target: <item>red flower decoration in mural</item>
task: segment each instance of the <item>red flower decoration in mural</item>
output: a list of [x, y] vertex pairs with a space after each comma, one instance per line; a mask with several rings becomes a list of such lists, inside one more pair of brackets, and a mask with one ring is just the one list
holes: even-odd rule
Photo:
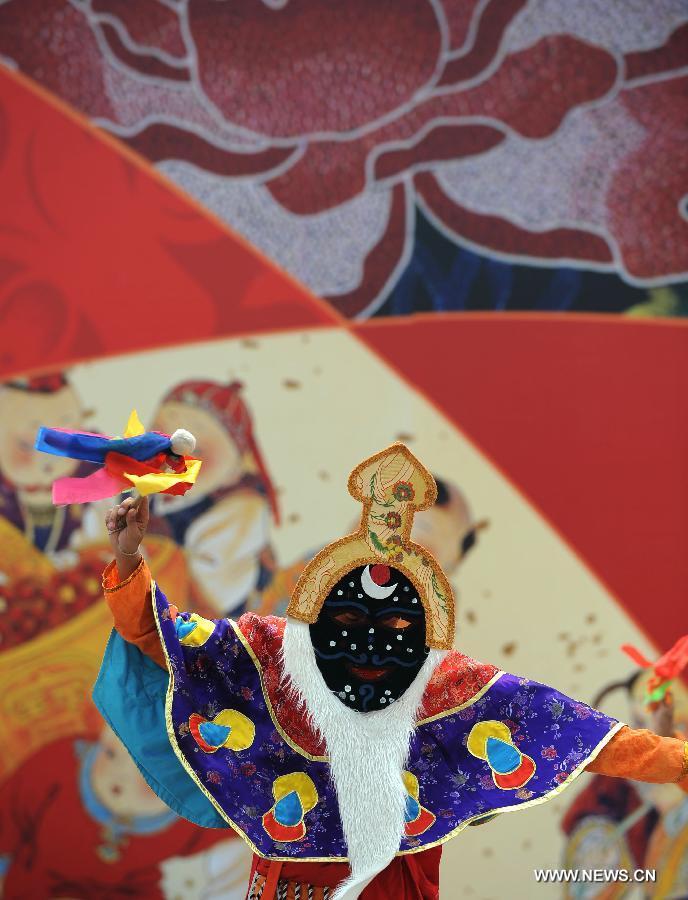
[[629, 280], [647, 284], [680, 277], [688, 270], [688, 224], [681, 206], [687, 186], [685, 103], [688, 83], [683, 66], [688, 15], [678, 0], [668, 0], [659, 16], [646, 4], [582, 0], [574, 6], [540, 0], [354, 0], [341, 5], [314, 0], [167, 0], [82, 0], [10, 0], [0, 7], [0, 54], [129, 143], [285, 267], [349, 316], [372, 310], [407, 262], [413, 240], [415, 203], [451, 238], [508, 259], [574, 264], [618, 271]]

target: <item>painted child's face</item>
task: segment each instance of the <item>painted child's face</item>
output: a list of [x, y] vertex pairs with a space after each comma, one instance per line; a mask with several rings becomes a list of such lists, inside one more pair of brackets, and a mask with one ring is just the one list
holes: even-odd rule
[[153, 428], [164, 433], [171, 434], [178, 428], [183, 428], [194, 434], [197, 443], [195, 453], [203, 462], [193, 494], [194, 500], [237, 482], [243, 473], [242, 459], [239, 449], [225, 429], [211, 413], [193, 406], [178, 402], [168, 402], [161, 405], [155, 418]]
[[0, 386], [0, 468], [5, 476], [13, 485], [27, 494], [27, 499], [42, 503], [50, 502], [52, 482], [58, 478], [71, 475], [79, 464], [72, 460], [39, 452], [33, 448], [39, 426], [73, 429], [81, 428], [81, 409], [75, 391], [68, 385], [53, 393], [30, 392], [14, 388]]
[[114, 814], [120, 816], [134, 816], [157, 815], [169, 809], [149, 787], [125, 748], [110, 728], [106, 727], [101, 734], [97, 747], [97, 751], [91, 772], [92, 786], [100, 801]]

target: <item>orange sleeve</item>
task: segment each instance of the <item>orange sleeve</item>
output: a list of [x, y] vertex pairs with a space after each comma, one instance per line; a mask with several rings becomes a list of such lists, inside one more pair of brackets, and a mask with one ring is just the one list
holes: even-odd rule
[[158, 633], [152, 606], [151, 583], [151, 574], [145, 560], [141, 559], [140, 563], [131, 575], [125, 580], [120, 582], [116, 562], [112, 561], [106, 568], [103, 574], [103, 586], [105, 597], [113, 617], [115, 630], [128, 642], [136, 646], [146, 655], [163, 668], [167, 668], [165, 659]]
[[637, 730], [624, 726], [609, 742], [587, 767], [587, 772], [653, 783], [676, 783], [684, 792], [688, 793], [688, 742], [671, 737], [662, 737], [647, 730]]

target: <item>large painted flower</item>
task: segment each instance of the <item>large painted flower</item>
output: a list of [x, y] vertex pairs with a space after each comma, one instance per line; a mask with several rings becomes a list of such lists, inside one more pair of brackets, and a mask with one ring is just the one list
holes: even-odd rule
[[682, 202], [688, 188], [685, 48], [688, 20], [684, 0], [576, 0], [347, 0], [136, 0], [8, 0], [0, 6], [0, 54], [161, 166], [169, 176], [346, 315], [370, 313], [404, 268], [413, 245], [416, 204], [452, 239], [504, 258], [614, 270], [632, 282], [650, 284], [684, 277], [688, 267], [688, 226]]

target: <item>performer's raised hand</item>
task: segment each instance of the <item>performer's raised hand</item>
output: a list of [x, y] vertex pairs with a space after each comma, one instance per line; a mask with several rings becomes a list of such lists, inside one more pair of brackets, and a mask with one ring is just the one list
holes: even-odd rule
[[110, 508], [106, 516], [106, 525], [109, 535], [110, 543], [114, 553], [120, 578], [124, 579], [133, 572], [140, 560], [139, 548], [147, 529], [149, 518], [149, 502], [147, 497], [140, 498], [128, 498], [118, 505]]

